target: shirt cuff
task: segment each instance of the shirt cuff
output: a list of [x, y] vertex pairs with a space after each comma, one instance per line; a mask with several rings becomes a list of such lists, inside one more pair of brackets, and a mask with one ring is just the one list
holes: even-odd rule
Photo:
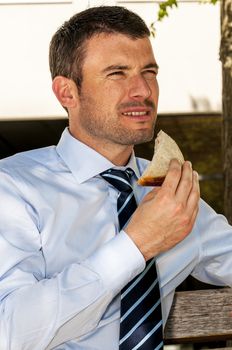
[[109, 290], [115, 295], [118, 294], [125, 285], [136, 276], [144, 270], [146, 263], [144, 258], [140, 251], [129, 236], [124, 232], [124, 231], [120, 231], [116, 236], [102, 246], [93, 254], [85, 260], [84, 265], [95, 271], [100, 277], [103, 282], [104, 286]]

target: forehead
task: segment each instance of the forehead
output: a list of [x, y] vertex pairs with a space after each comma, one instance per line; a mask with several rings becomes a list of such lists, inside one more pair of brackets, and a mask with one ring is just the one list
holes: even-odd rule
[[103, 33], [94, 36], [87, 41], [85, 48], [85, 57], [83, 67], [84, 70], [87, 69], [95, 68], [99, 70], [103, 69], [107, 66], [117, 64], [134, 66], [142, 68], [148, 64], [156, 62], [154, 56], [151, 44], [149, 38], [145, 37], [146, 38], [133, 39], [125, 35], [119, 34], [108, 34]]

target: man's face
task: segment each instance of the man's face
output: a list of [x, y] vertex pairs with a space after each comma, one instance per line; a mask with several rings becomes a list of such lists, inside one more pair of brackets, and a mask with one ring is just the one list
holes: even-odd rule
[[132, 145], [137, 144], [151, 140], [153, 136], [154, 125], [156, 120], [158, 97], [158, 85], [156, 77], [158, 68], [154, 57], [149, 39], [145, 38], [134, 40], [124, 35], [118, 34], [100, 34], [93, 37], [87, 42], [86, 49], [86, 54], [83, 65], [82, 73], [83, 77], [81, 89], [79, 95], [79, 107], [77, 112], [70, 116], [70, 130], [73, 135], [94, 148], [108, 144], [116, 146], [119, 145]]

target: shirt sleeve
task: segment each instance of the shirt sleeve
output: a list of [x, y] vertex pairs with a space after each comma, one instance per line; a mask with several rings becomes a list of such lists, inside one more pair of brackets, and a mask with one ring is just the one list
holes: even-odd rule
[[199, 261], [196, 265], [192, 273], [194, 277], [206, 283], [222, 286], [232, 286], [232, 228], [224, 216], [216, 213], [208, 204], [201, 200], [199, 213], [196, 224], [196, 230], [200, 248]]
[[145, 265], [144, 259], [135, 245], [123, 231], [109, 241], [84, 261], [80, 263], [73, 263], [67, 266], [60, 272], [50, 278], [46, 278], [46, 267], [35, 210], [24, 197], [22, 189], [12, 177], [4, 173], [0, 173], [0, 349], [19, 350], [39, 350], [50, 349], [69, 340], [77, 338], [94, 330], [97, 326], [108, 305], [129, 280], [142, 271]]

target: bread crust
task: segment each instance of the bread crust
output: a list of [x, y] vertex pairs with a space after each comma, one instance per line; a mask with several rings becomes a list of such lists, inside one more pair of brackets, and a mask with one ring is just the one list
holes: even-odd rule
[[166, 176], [169, 166], [170, 161], [175, 158], [182, 164], [184, 163], [184, 159], [183, 155], [175, 141], [171, 137], [161, 130], [158, 134], [155, 140], [154, 152], [153, 157], [151, 161], [145, 170], [142, 175], [138, 180], [138, 184], [142, 186], [161, 186]]
[[163, 177], [146, 177], [138, 179], [137, 183], [142, 186], [154, 186], [158, 187], [162, 185], [165, 179], [165, 176], [161, 176]]

